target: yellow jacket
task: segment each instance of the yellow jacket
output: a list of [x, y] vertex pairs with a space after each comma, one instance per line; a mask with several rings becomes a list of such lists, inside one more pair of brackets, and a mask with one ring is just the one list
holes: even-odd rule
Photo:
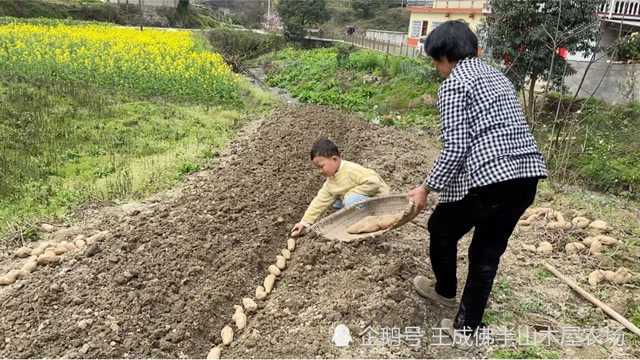
[[341, 160], [341, 164], [338, 170], [334, 176], [327, 178], [323, 185], [307, 209], [301, 221], [307, 225], [313, 224], [323, 212], [337, 200], [352, 194], [358, 194], [371, 197], [381, 195], [388, 194], [390, 190], [388, 186], [375, 171], [349, 161]]

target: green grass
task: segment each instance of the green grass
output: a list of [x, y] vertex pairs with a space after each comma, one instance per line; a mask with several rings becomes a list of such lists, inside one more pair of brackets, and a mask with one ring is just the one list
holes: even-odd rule
[[538, 297], [532, 294], [531, 298], [528, 299], [524, 301], [519, 304], [519, 310], [525, 313], [543, 313], [544, 308], [544, 304], [542, 300]]
[[[433, 129], [437, 128], [437, 112], [433, 103], [439, 84], [430, 63], [425, 61], [385, 55], [376, 52], [363, 50], [356, 51], [343, 47], [308, 50], [285, 49], [270, 57], [263, 58], [263, 61], [271, 63], [271, 69], [268, 73], [267, 81], [269, 85], [286, 89], [296, 98], [304, 102], [327, 105], [361, 113], [373, 122], [403, 127], [412, 126]], [[430, 96], [429, 101], [422, 98], [426, 95]]]
[[629, 311], [629, 318], [632, 323], [638, 327], [640, 327], [640, 304], [636, 304], [636, 305], [630, 308]]
[[538, 268], [535, 273], [535, 277], [539, 280], [543, 281], [550, 278], [553, 278], [554, 276], [552, 273], [547, 270], [543, 268]]
[[497, 301], [500, 302], [508, 301], [513, 295], [513, 291], [511, 287], [506, 279], [500, 279], [494, 282], [493, 291], [492, 297]]
[[548, 164], [555, 174], [567, 180], [580, 183], [596, 190], [614, 193], [627, 197], [639, 199], [640, 187], [640, 142], [636, 140], [640, 138], [640, 102], [620, 105], [609, 105], [597, 100], [590, 100], [578, 114], [576, 110], [583, 105], [574, 106], [574, 113], [568, 117], [578, 125], [562, 125], [566, 128], [562, 134], [567, 134], [569, 139], [561, 149], [549, 150], [548, 146], [552, 142], [551, 131], [553, 127], [552, 120], [559, 100], [566, 107], [571, 100], [552, 94], [548, 113], [543, 117], [541, 126], [537, 127], [536, 135], [542, 148], [544, 148], [548, 159]]
[[490, 309], [486, 309], [482, 320], [486, 325], [490, 325], [511, 324], [515, 318], [513, 312], [506, 310], [501, 310], [501, 311]]
[[[77, 21], [106, 22], [122, 25], [139, 26], [141, 19], [137, 0], [130, 1], [128, 5], [106, 3], [100, 0], [1, 0], [0, 5], [0, 17], [7, 17], [27, 19], [39, 18], [39, 21], [48, 21], [45, 19], [57, 19], [69, 22]], [[158, 8], [146, 10], [155, 12], [155, 17], [144, 18], [143, 26], [164, 26], [186, 28], [216, 28], [228, 26], [217, 12], [200, 7], [191, 6], [185, 11], [180, 11], [175, 8]]]
[[247, 116], [269, 110], [275, 99], [245, 83], [239, 88], [247, 102], [246, 107], [220, 107], [204, 104], [180, 102], [163, 98], [143, 98], [80, 84], [71, 85], [54, 81], [36, 83], [3, 75], [0, 79], [0, 102], [6, 105], [0, 108], [0, 171], [3, 175], [0, 179], [0, 238], [9, 231], [45, 218], [63, 218], [79, 205], [88, 202], [116, 201], [140, 198], [172, 186], [187, 174], [206, 167]]
[[[640, 303], [636, 303], [628, 308], [628, 317], [631, 322], [638, 327], [640, 327]], [[640, 336], [633, 336], [633, 335], [629, 337], [629, 343], [635, 350], [636, 348], [635, 356], [640, 356]]]

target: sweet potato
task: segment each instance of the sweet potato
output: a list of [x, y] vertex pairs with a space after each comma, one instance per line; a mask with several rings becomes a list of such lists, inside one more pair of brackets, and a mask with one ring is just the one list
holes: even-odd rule
[[266, 298], [267, 294], [264, 287], [262, 286], [258, 286], [255, 291], [256, 299], [261, 300], [265, 298]]
[[251, 313], [256, 311], [258, 307], [256, 303], [253, 299], [249, 298], [243, 298], [242, 301], [244, 308], [246, 312]]
[[548, 254], [552, 252], [553, 251], [553, 247], [552, 244], [546, 241], [542, 241], [538, 246], [536, 250], [537, 253]]
[[271, 274], [264, 279], [264, 283], [263, 284], [266, 294], [269, 294], [272, 290], [274, 286], [276, 278], [275, 275]]
[[234, 334], [233, 329], [229, 326], [227, 325], [222, 329], [221, 334], [223, 345], [229, 345], [233, 340]]
[[68, 251], [66, 247], [64, 246], [59, 245], [53, 248], [52, 247], [52, 252], [53, 251], [55, 255], [61, 255]]
[[591, 255], [597, 255], [601, 254], [603, 246], [602, 245], [599, 240], [593, 240], [590, 246], [590, 251], [589, 251]]
[[221, 355], [221, 348], [218, 346], [216, 346], [211, 349], [207, 355], [207, 359], [220, 359]]
[[16, 279], [23, 279], [28, 277], [30, 273], [22, 269], [18, 269], [16, 270], [11, 270], [9, 273], [9, 275], [11, 275], [15, 276]]
[[603, 245], [608, 246], [614, 245], [618, 243], [618, 240], [612, 237], [604, 235], [600, 235], [595, 238]]
[[623, 284], [627, 283], [632, 280], [633, 276], [633, 274], [627, 269], [623, 267], [620, 267], [615, 273], [613, 280], [614, 283], [619, 284]]
[[595, 286], [602, 281], [604, 277], [602, 271], [600, 270], [596, 270], [592, 272], [591, 272], [588, 277], [588, 281], [591, 286]]
[[0, 276], [0, 286], [4, 286], [9, 285], [15, 283], [17, 277], [15, 273], [11, 273], [11, 272], [3, 276]]
[[53, 251], [49, 251], [49, 249], [43, 254], [37, 257], [37, 263], [40, 265], [47, 265], [54, 264], [60, 261], [60, 258]]
[[572, 243], [567, 243], [565, 246], [565, 250], [567, 254], [574, 254], [586, 249], [586, 247], [583, 243], [577, 242], [570, 242]]
[[48, 242], [45, 242], [39, 245], [31, 251], [31, 255], [34, 256], [39, 256], [43, 254], [45, 250], [49, 245]]
[[617, 274], [613, 271], [608, 270], [606, 271], [601, 271], [602, 274], [604, 279], [610, 282], [613, 282], [616, 275]]
[[24, 246], [15, 250], [14, 255], [19, 258], [24, 258], [30, 256], [32, 251], [34, 250], [29, 247]]
[[347, 232], [350, 234], [354, 234], [369, 233], [377, 231], [381, 228], [378, 223], [377, 217], [373, 216], [367, 216], [359, 221], [352, 225], [347, 228]]
[[268, 272], [276, 276], [280, 276], [281, 272], [279, 268], [275, 265], [274, 266], [273, 264], [268, 267]]
[[611, 229], [611, 227], [605, 222], [601, 220], [595, 220], [589, 224], [589, 228], [593, 229], [593, 230], [605, 232]]
[[586, 228], [590, 223], [592, 221], [585, 217], [584, 217], [579, 216], [572, 219], [572, 223], [576, 228], [581, 229]]
[[37, 257], [33, 256], [25, 262], [22, 267], [22, 270], [24, 270], [30, 273], [34, 271], [37, 267], [38, 263], [37, 262]]
[[246, 326], [247, 321], [247, 317], [245, 313], [241, 310], [243, 308], [239, 308], [241, 309], [236, 311], [232, 317], [236, 324], [237, 329], [240, 330], [244, 329]]

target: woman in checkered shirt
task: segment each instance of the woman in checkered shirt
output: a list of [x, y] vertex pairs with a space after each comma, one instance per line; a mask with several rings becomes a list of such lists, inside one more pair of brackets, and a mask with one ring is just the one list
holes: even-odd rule
[[[435, 281], [419, 275], [413, 281], [419, 294], [453, 310], [457, 306], [455, 320], [443, 319], [440, 325], [452, 335], [460, 330], [473, 334], [480, 325], [500, 260], [517, 221], [535, 197], [538, 180], [547, 176], [544, 160], [529, 129], [512, 83], [498, 70], [488, 65], [478, 58], [478, 39], [463, 21], [448, 21], [433, 30], [425, 41], [424, 51], [432, 58], [436, 68], [446, 79], [439, 88], [438, 99], [443, 149], [423, 184], [409, 192], [409, 197], [421, 209], [425, 209], [428, 192], [439, 192], [439, 202], [428, 222], [429, 242], [429, 253]], [[457, 285], [457, 242], [472, 229], [474, 233], [469, 249], [469, 270], [459, 305], [456, 301]]]

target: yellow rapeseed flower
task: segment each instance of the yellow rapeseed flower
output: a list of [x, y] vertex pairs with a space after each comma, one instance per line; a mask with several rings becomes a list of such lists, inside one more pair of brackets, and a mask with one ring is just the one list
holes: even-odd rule
[[122, 87], [147, 95], [180, 95], [202, 100], [217, 101], [222, 97], [234, 97], [236, 77], [220, 55], [199, 49], [190, 32], [182, 31], [140, 30], [106, 25], [67, 25], [63, 24], [41, 25], [14, 23], [0, 26], [0, 70], [19, 73], [26, 75], [51, 76], [55, 78], [86, 81], [105, 86]]

